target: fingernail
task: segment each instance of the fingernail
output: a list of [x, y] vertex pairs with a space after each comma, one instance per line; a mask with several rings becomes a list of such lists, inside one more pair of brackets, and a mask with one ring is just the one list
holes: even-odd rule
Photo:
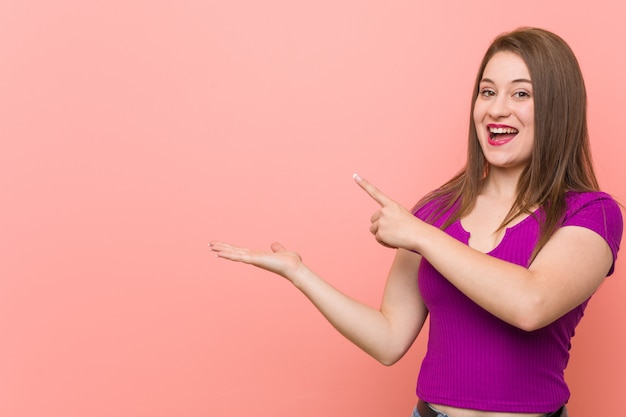
[[354, 179], [358, 182], [360, 182], [362, 180], [361, 176], [360, 176], [356, 173], [353, 174], [353, 179]]

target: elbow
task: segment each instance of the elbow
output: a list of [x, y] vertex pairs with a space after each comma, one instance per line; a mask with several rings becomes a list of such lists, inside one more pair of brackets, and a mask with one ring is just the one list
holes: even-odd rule
[[389, 367], [393, 365], [397, 362], [398, 362], [401, 357], [382, 357], [380, 358], [376, 358], [377, 361], [383, 365]]
[[541, 322], [534, 320], [523, 320], [516, 323], [512, 323], [514, 326], [526, 332], [533, 332], [542, 328], [547, 324], [542, 324]]
[[400, 349], [398, 350], [390, 350], [386, 352], [377, 355], [373, 355], [376, 360], [383, 365], [388, 367], [393, 365], [399, 361], [404, 355], [406, 351], [405, 349]]
[[518, 328], [526, 332], [532, 332], [540, 329], [550, 324], [554, 319], [550, 318], [546, 312], [545, 305], [541, 300], [533, 300], [533, 301], [525, 303], [526, 304], [518, 309], [518, 313], [509, 323]]

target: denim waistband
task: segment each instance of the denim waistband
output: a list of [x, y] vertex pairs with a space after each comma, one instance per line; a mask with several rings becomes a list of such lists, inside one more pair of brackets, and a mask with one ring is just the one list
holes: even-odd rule
[[[412, 417], [454, 417], [446, 414], [433, 408], [425, 402], [421, 401], [417, 405], [413, 410]], [[568, 417], [569, 415], [565, 406], [562, 407], [562, 408], [554, 412], [546, 414], [542, 417]], [[418, 407], [422, 410], [422, 414], [419, 413]]]

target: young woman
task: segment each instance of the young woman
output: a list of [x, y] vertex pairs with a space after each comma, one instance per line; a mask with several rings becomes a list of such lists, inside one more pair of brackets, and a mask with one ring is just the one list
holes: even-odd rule
[[285, 277], [301, 290], [342, 334], [383, 364], [392, 365], [406, 353], [430, 314], [430, 330], [427, 353], [421, 366], [417, 387], [418, 403], [412, 416], [489, 417], [518, 417], [565, 416], [569, 391], [563, 375], [569, 358], [570, 340], [588, 302], [605, 277], [612, 273], [623, 229], [620, 208], [610, 196], [600, 191], [592, 167], [587, 134], [585, 88], [578, 62], [567, 44], [559, 37], [542, 29], [524, 28], [497, 37], [487, 51], [479, 69], [472, 102], [466, 167], [448, 182], [421, 200], [410, 212], [356, 174], [355, 180], [381, 207], [372, 217], [370, 230], [380, 244], [397, 249], [379, 310], [366, 306], [337, 291], [305, 265], [298, 254], [275, 242], [268, 253], [216, 242], [209, 244], [218, 257], [254, 265]]

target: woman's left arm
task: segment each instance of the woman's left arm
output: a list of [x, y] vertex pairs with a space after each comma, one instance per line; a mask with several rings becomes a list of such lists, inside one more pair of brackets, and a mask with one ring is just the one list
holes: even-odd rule
[[601, 236], [586, 228], [574, 226], [564, 227], [558, 230], [541, 250], [528, 269], [512, 263], [498, 259], [468, 247], [435, 227], [423, 223], [422, 233], [415, 235], [415, 248], [444, 276], [457, 288], [480, 306], [506, 322], [527, 331], [539, 329], [553, 322], [589, 298], [602, 283], [613, 262], [613, 256], [608, 244]]
[[527, 331], [539, 329], [553, 322], [589, 298], [599, 287], [613, 264], [613, 255], [609, 246], [603, 237], [591, 230], [576, 226], [568, 226], [558, 229], [538, 254], [529, 268], [498, 259], [471, 248], [446, 234], [441, 230], [418, 219], [414, 215], [363, 179], [356, 176], [356, 181], [382, 208], [372, 216], [370, 230], [381, 244], [390, 247], [399, 247], [418, 252], [432, 264], [446, 279], [467, 296], [486, 310], [510, 324]]

